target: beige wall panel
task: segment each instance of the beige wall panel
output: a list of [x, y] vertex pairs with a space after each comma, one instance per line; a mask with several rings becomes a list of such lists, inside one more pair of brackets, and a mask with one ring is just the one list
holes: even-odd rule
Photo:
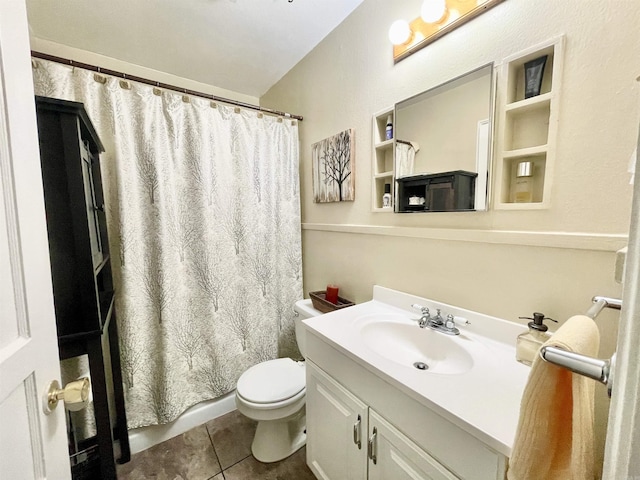
[[[303, 258], [305, 294], [314, 290], [323, 290], [328, 283], [338, 284], [344, 296], [358, 303], [371, 300], [373, 285], [380, 285], [522, 323], [518, 318], [539, 311], [561, 320], [586, 311], [593, 295], [620, 296], [621, 288], [613, 279], [615, 254], [611, 252], [585, 250], [477, 243], [401, 237], [304, 230], [303, 234], [304, 250]], [[615, 324], [605, 311], [598, 320], [603, 330], [615, 330]]]

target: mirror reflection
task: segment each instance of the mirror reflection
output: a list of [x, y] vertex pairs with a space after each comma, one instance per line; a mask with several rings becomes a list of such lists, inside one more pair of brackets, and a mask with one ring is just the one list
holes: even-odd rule
[[489, 64], [455, 79], [396, 104], [395, 109], [395, 139], [394, 158], [397, 186], [395, 203], [397, 212], [486, 210], [487, 200], [487, 185], [490, 148], [491, 117], [493, 98], [493, 65]]

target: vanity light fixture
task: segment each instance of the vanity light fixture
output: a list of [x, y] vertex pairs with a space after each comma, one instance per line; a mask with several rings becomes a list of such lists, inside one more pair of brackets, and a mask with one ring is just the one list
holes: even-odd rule
[[409, 43], [413, 38], [413, 34], [410, 27], [408, 22], [404, 20], [398, 20], [393, 22], [389, 30], [389, 39], [393, 45], [403, 45]]
[[398, 62], [472, 19], [505, 0], [424, 0], [421, 9], [421, 16], [410, 22], [403, 20], [398, 20], [393, 23], [389, 31], [389, 39], [394, 46], [393, 51], [394, 62]]
[[438, 23], [443, 20], [448, 11], [445, 0], [425, 0], [422, 5], [421, 10], [421, 18], [424, 22], [429, 23]]

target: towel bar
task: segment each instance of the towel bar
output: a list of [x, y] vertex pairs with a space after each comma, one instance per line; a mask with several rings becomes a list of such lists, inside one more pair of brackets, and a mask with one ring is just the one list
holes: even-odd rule
[[[549, 346], [543, 346], [540, 350], [541, 359], [567, 369], [573, 372], [598, 381], [606, 385], [609, 397], [610, 397], [613, 385], [613, 373], [615, 365], [615, 352], [611, 359], [605, 360], [595, 358], [564, 350], [557, 347]], [[622, 304], [622, 300], [606, 297], [597, 296], [592, 298], [593, 304], [585, 314], [591, 318], [595, 319], [604, 308], [621, 309]]]
[[567, 369], [573, 372], [595, 380], [607, 386], [608, 394], [610, 398], [613, 385], [613, 373], [615, 365], [615, 354], [609, 359], [599, 359], [571, 352], [552, 346], [543, 346], [540, 351], [540, 356], [546, 361]]
[[601, 312], [604, 308], [608, 308], [620, 310], [623, 302], [619, 299], [601, 296], [595, 296], [592, 300], [593, 304], [585, 314], [594, 320]]

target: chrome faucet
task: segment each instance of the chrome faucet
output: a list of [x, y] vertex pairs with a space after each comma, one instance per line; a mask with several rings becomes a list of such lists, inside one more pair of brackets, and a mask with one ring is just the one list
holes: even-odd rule
[[422, 306], [418, 304], [412, 304], [411, 307], [421, 311], [421, 318], [417, 319], [419, 327], [423, 328], [428, 325], [431, 320], [430, 311], [429, 313], [429, 308]]
[[[436, 309], [436, 315], [433, 317], [431, 316], [428, 308], [417, 304], [412, 304], [411, 307], [421, 311], [422, 316], [417, 320], [421, 329], [426, 327], [448, 335], [459, 335], [460, 331], [456, 326], [454, 315], [450, 314], [446, 316], [446, 320], [442, 317], [440, 309]], [[462, 319], [466, 325], [470, 323], [466, 319]]]

